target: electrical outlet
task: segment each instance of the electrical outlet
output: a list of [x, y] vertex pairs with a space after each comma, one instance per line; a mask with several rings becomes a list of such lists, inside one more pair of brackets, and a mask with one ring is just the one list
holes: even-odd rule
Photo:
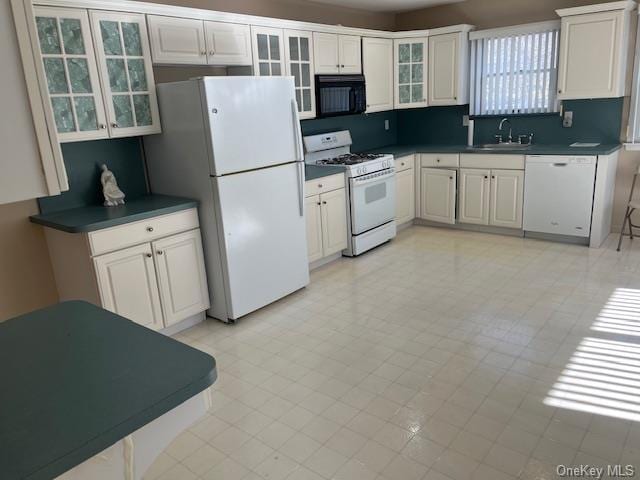
[[384, 124], [384, 129], [388, 131], [390, 127], [390, 124], [388, 119], [385, 119]]
[[573, 119], [573, 111], [564, 111], [563, 118], [563, 124], [562, 122], [563, 127], [568, 128], [572, 127]]
[[462, 125], [466, 127], [469, 126], [469, 115], [463, 115], [462, 120]]

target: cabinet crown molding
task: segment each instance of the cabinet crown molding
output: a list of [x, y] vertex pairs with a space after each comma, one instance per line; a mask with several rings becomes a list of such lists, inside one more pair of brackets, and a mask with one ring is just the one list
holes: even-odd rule
[[585, 14], [620, 10], [627, 11], [631, 11], [635, 9], [637, 5], [635, 1], [631, 0], [624, 0], [620, 1], [610, 2], [605, 3], [560, 9], [556, 10], [556, 14], [561, 17], [571, 16]]

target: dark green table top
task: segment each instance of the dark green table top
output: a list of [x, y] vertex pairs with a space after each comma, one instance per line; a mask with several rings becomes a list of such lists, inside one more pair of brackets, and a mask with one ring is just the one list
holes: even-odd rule
[[307, 164], [305, 166], [305, 180], [307, 181], [328, 176], [345, 172], [345, 168], [341, 166], [319, 166]]
[[65, 210], [51, 213], [35, 215], [30, 217], [31, 222], [70, 233], [76, 233], [89, 232], [179, 211], [191, 208], [197, 207], [198, 202], [194, 200], [171, 196], [152, 194], [128, 201], [123, 205], [115, 207], [107, 207], [100, 205], [96, 205]]
[[606, 155], [612, 153], [621, 148], [621, 144], [601, 144], [596, 147], [571, 147], [567, 145], [549, 145], [535, 144], [526, 149], [518, 149], [510, 150], [506, 149], [497, 151], [495, 150], [489, 151], [463, 145], [445, 145], [423, 144], [398, 144], [377, 148], [366, 153], [388, 153], [397, 156], [408, 155], [416, 153], [469, 153], [492, 154], [492, 155], [503, 154], [538, 155]]
[[216, 379], [216, 365], [213, 357], [126, 319], [85, 302], [74, 301], [62, 303], [0, 323], [0, 476], [3, 480], [20, 479], [51, 479], [88, 459], [209, 387]]

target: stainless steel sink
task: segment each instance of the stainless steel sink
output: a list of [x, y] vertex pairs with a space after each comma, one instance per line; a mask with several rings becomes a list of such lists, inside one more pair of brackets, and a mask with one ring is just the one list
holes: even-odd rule
[[523, 144], [512, 142], [502, 142], [504, 143], [487, 144], [483, 144], [472, 147], [477, 150], [497, 150], [495, 151], [504, 150], [525, 150], [530, 148], [531, 144]]

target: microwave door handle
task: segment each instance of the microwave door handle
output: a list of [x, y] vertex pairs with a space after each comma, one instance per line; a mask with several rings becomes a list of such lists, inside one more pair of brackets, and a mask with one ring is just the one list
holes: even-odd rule
[[299, 216], [304, 217], [304, 184], [305, 180], [302, 148], [301, 129], [296, 101], [294, 97], [291, 102], [295, 145], [297, 174], [298, 187]]
[[355, 109], [355, 88], [353, 87], [351, 87], [349, 91], [349, 112], [351, 112], [352, 113]]

